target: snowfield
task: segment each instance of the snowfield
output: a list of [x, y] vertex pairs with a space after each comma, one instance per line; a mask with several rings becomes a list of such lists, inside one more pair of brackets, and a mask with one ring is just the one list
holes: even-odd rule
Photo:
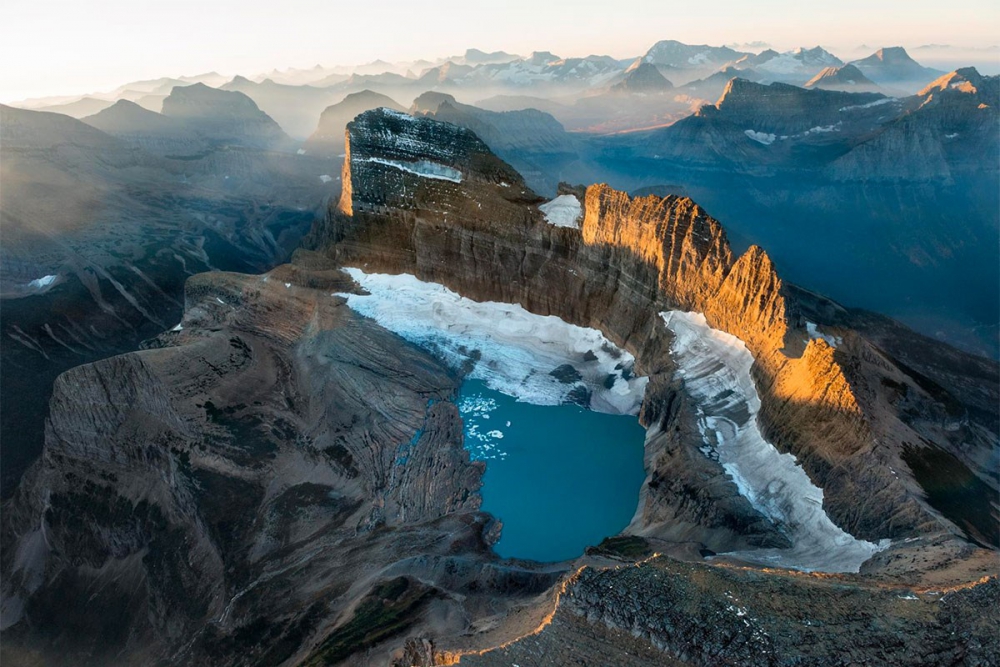
[[573, 195], [568, 194], [558, 196], [554, 199], [538, 207], [543, 212], [546, 221], [553, 226], [579, 229], [582, 216], [582, 206], [579, 200]]
[[745, 135], [752, 140], [765, 145], [771, 145], [777, 138], [775, 134], [760, 132], [749, 129], [744, 131]]
[[470, 377], [482, 380], [491, 388], [528, 403], [540, 405], [557, 405], [590, 394], [586, 402], [592, 410], [614, 414], [638, 414], [648, 379], [631, 375], [634, 358], [608, 341], [599, 330], [572, 325], [557, 317], [535, 315], [518, 305], [496, 302], [476, 302], [435, 283], [421, 281], [412, 275], [367, 274], [356, 268], [345, 269], [368, 295], [340, 294], [352, 309], [411, 342], [431, 350], [455, 368], [474, 362]]
[[660, 313], [675, 338], [671, 350], [686, 390], [698, 403], [699, 429], [704, 441], [702, 451], [719, 462], [732, 477], [740, 492], [758, 510], [783, 530], [793, 544], [791, 549], [764, 549], [730, 554], [747, 561], [808, 571], [858, 572], [862, 563], [889, 545], [888, 539], [876, 544], [855, 538], [835, 525], [823, 510], [823, 491], [813, 483], [791, 454], [782, 454], [762, 436], [757, 420], [760, 402], [750, 371], [754, 359], [741, 340], [732, 335], [710, 328], [701, 314], [671, 311]]

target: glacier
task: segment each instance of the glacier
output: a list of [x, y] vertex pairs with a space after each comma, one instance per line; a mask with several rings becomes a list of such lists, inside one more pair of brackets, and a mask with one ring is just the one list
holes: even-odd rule
[[536, 315], [515, 304], [496, 302], [478, 302], [460, 295], [437, 283], [421, 281], [412, 275], [369, 274], [357, 268], [347, 268], [347, 272], [368, 294], [338, 293], [352, 309], [405, 339], [433, 351], [456, 369], [471, 367], [469, 377], [482, 380], [491, 388], [522, 401], [538, 405], [556, 405], [574, 401], [599, 412], [636, 415], [641, 405], [648, 378], [633, 376], [634, 356], [610, 343], [599, 330], [571, 325], [558, 317]]
[[761, 402], [749, 370], [754, 362], [753, 355], [737, 337], [709, 327], [703, 315], [679, 311], [666, 311], [661, 316], [674, 337], [670, 350], [686, 390], [697, 403], [698, 427], [704, 441], [703, 452], [720, 463], [750, 503], [784, 532], [793, 545], [790, 549], [766, 549], [736, 552], [727, 554], [749, 562], [809, 571], [838, 572], [858, 572], [862, 563], [889, 546], [889, 540], [881, 540], [879, 544], [857, 539], [834, 524], [823, 509], [823, 490], [815, 485], [790, 453], [781, 453], [762, 436], [757, 417]]
[[582, 206], [578, 198], [573, 195], [567, 194], [558, 196], [552, 200], [539, 206], [539, 210], [543, 213], [546, 221], [553, 226], [580, 229], [579, 221], [582, 216]]

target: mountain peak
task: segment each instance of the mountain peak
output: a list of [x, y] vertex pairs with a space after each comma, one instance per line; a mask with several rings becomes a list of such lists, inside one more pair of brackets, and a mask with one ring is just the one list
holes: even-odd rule
[[655, 65], [640, 59], [628, 68], [623, 79], [611, 87], [611, 91], [634, 93], [658, 93], [672, 89], [673, 85], [667, 78], [663, 76]]
[[937, 92], [952, 91], [976, 95], [985, 84], [992, 82], [995, 88], [998, 77], [983, 77], [975, 67], [964, 67], [943, 75], [919, 91], [918, 96], [925, 97]]
[[855, 66], [850, 64], [839, 67], [826, 67], [805, 84], [805, 88], [826, 88], [853, 91], [864, 89], [873, 90], [877, 89], [877, 85], [867, 77]]
[[883, 62], [889, 63], [906, 62], [915, 62], [909, 55], [903, 47], [899, 46], [893, 47], [884, 47], [877, 50], [872, 56]]

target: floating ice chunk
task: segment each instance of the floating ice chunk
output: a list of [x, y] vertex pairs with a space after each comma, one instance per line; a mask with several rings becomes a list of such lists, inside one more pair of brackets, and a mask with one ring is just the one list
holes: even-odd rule
[[298, 155], [304, 155], [306, 154], [306, 150], [301, 148], [296, 151], [297, 156]]
[[579, 222], [582, 216], [582, 206], [579, 200], [573, 194], [561, 195], [550, 201], [539, 206], [539, 210], [544, 214], [546, 221], [550, 224], [559, 227], [580, 228]]
[[327, 183], [332, 181], [333, 179], [330, 175], [324, 174], [319, 176], [319, 178], [323, 183]]
[[818, 330], [818, 326], [814, 323], [807, 321], [806, 328], [810, 339], [824, 339], [830, 346], [835, 348], [843, 342], [842, 337], [825, 334]]
[[616, 347], [596, 329], [574, 326], [554, 316], [536, 315], [515, 304], [472, 301], [438, 284], [421, 281], [411, 275], [367, 274], [357, 268], [348, 268], [348, 272], [369, 294], [340, 294], [353, 309], [406, 339], [436, 352], [447, 362], [457, 368], [473, 363], [470, 377], [483, 380], [489, 387], [525, 402], [540, 405], [557, 405], [567, 401], [582, 402], [593, 410], [614, 414], [638, 414], [648, 378], [633, 376], [634, 357], [627, 352]]
[[670, 348], [686, 390], [697, 403], [699, 416], [698, 427], [707, 449], [732, 477], [740, 493], [787, 535], [793, 546], [789, 549], [768, 549], [739, 552], [732, 554], [748, 561], [809, 571], [858, 572], [862, 563], [875, 553], [888, 547], [888, 539], [876, 544], [855, 538], [834, 524], [823, 510], [823, 490], [815, 486], [791, 454], [782, 454], [762, 436], [757, 419], [760, 400], [750, 372], [754, 359], [741, 340], [732, 335], [710, 328], [701, 314], [672, 311], [661, 314], [675, 338]]
[[462, 173], [458, 170], [445, 165], [427, 160], [422, 160], [407, 162], [396, 160], [391, 160], [375, 157], [352, 158], [352, 162], [370, 162], [389, 166], [425, 178], [448, 181], [458, 183], [462, 182]]
[[945, 138], [950, 139], [952, 139], [957, 137], [960, 135], [957, 133], [952, 133], [948, 134], [945, 134]]
[[744, 131], [745, 135], [752, 140], [765, 145], [771, 145], [776, 139], [776, 135], [774, 134], [760, 132], [748, 129]]

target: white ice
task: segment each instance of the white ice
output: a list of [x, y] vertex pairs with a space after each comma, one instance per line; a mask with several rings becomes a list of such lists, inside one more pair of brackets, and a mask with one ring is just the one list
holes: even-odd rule
[[888, 539], [876, 544], [854, 538], [833, 523], [823, 509], [823, 491], [813, 483], [791, 454], [783, 454], [762, 437], [757, 418], [760, 402], [750, 371], [754, 359], [741, 340], [732, 335], [710, 328], [701, 314], [672, 311], [660, 314], [675, 337], [670, 350], [686, 390], [697, 403], [700, 430], [704, 443], [702, 451], [719, 462], [732, 477], [742, 495], [786, 534], [793, 546], [789, 549], [766, 549], [732, 553], [747, 561], [808, 571], [857, 572], [864, 561], [888, 546]]
[[448, 166], [427, 160], [421, 160], [409, 162], [372, 157], [352, 158], [352, 162], [372, 162], [392, 167], [421, 177], [438, 180], [444, 180], [458, 183], [462, 182], [462, 173], [458, 170]]
[[[358, 268], [346, 270], [369, 295], [341, 294], [353, 309], [407, 340], [434, 351], [455, 368], [472, 363], [470, 377], [482, 380], [491, 388], [525, 402], [540, 405], [558, 405], [586, 391], [589, 395], [589, 406], [592, 410], [615, 414], [638, 414], [648, 378], [632, 376], [634, 360], [631, 354], [616, 347], [597, 330], [572, 325], [557, 317], [536, 315], [515, 304], [473, 301], [435, 283], [421, 281], [411, 275], [366, 274]], [[549, 373], [567, 365], [572, 366], [580, 379], [561, 373], [563, 380]]]
[[896, 98], [888, 97], [879, 99], [872, 102], [860, 105], [853, 105], [840, 108], [839, 111], [842, 112], [860, 109], [865, 109], [883, 105], [892, 102], [897, 101]]
[[296, 154], [299, 155], [305, 155], [307, 151], [304, 149], [300, 149], [297, 149]]
[[745, 134], [748, 138], [764, 145], [771, 145], [775, 140], [777, 135], [773, 134], [760, 132], [748, 129], [744, 131]]
[[323, 183], [327, 183], [332, 181], [333, 179], [330, 175], [324, 174], [319, 176], [319, 178]]
[[579, 222], [582, 216], [582, 206], [579, 200], [573, 194], [561, 195], [550, 201], [539, 206], [539, 210], [544, 214], [546, 221], [550, 224], [558, 227], [579, 228]]
[[26, 286], [30, 291], [41, 292], [47, 291], [47, 289], [54, 285], [58, 277], [57, 275], [47, 275], [40, 278], [29, 281]]
[[841, 337], [825, 334], [819, 330], [817, 324], [807, 321], [806, 328], [810, 339], [822, 339], [835, 348], [843, 342]]

